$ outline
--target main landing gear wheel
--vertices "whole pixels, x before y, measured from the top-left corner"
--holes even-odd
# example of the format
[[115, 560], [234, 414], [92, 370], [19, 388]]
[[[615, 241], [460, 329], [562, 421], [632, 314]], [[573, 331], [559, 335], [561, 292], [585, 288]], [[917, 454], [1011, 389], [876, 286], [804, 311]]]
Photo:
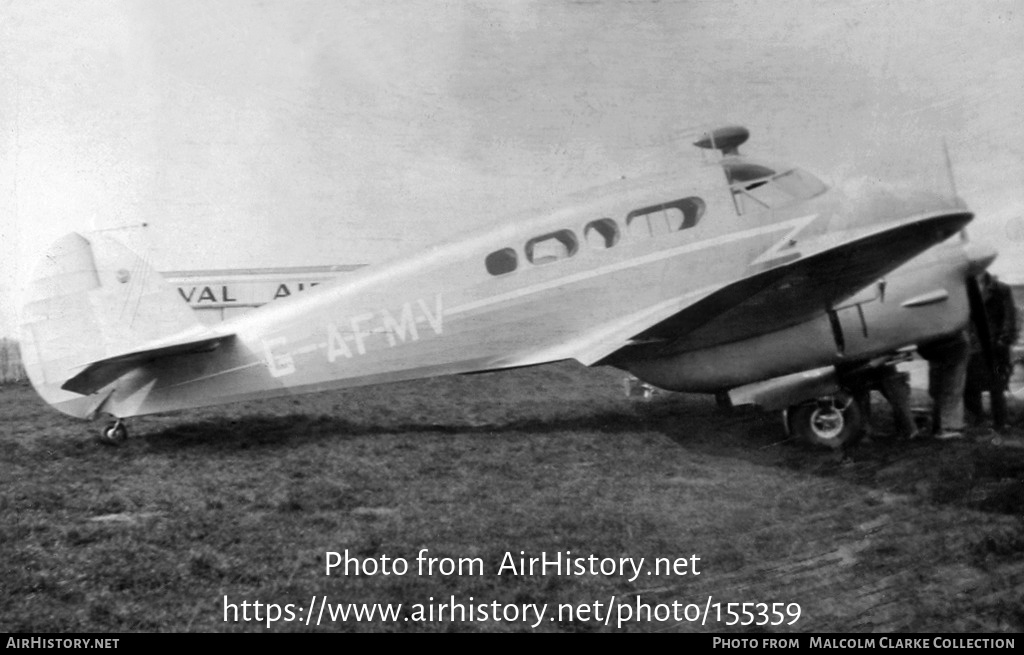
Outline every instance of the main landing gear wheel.
[[100, 434], [100, 442], [109, 445], [118, 445], [127, 439], [128, 431], [122, 420], [118, 420], [104, 427]]
[[850, 394], [843, 392], [791, 407], [787, 413], [787, 420], [790, 433], [802, 442], [811, 445], [837, 449], [853, 444], [862, 436], [864, 428], [863, 414], [859, 405]]

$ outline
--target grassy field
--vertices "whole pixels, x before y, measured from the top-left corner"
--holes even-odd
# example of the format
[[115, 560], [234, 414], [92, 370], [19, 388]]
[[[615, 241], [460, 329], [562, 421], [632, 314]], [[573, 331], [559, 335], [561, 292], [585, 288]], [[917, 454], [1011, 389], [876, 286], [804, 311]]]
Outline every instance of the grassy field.
[[[3, 412], [0, 497], [0, 631], [621, 631], [889, 631], [1020, 632], [1024, 627], [1024, 451], [1019, 430], [994, 445], [991, 434], [959, 442], [863, 443], [846, 460], [785, 441], [777, 416], [748, 411], [723, 413], [710, 398], [666, 393], [647, 403], [625, 398], [619, 373], [564, 364], [519, 371], [424, 381], [131, 420], [132, 439], [120, 447], [102, 447], [91, 438], [99, 428], [51, 412], [24, 384], [0, 387]], [[578, 556], [687, 559], [701, 575], [560, 575], [498, 571], [506, 554], [536, 556], [568, 551]], [[435, 607], [453, 596], [464, 604], [549, 605], [543, 620], [454, 620]], [[398, 620], [304, 622], [325, 596], [328, 603], [404, 603]], [[407, 575], [325, 575], [325, 552], [347, 552], [357, 558], [409, 560]], [[707, 620], [617, 620], [637, 605], [721, 606], [721, 623], [712, 609]], [[728, 625], [727, 602], [799, 604], [798, 620], [737, 616], [769, 625]], [[224, 621], [226, 602], [292, 603], [296, 621]], [[424, 548], [434, 557], [479, 559], [483, 570], [463, 575], [417, 575], [416, 556]], [[593, 603], [617, 603], [608, 626]], [[416, 603], [435, 606], [434, 617], [415, 615]], [[888, 410], [879, 405], [875, 419], [884, 431]], [[592, 611], [557, 614], [559, 604]]]

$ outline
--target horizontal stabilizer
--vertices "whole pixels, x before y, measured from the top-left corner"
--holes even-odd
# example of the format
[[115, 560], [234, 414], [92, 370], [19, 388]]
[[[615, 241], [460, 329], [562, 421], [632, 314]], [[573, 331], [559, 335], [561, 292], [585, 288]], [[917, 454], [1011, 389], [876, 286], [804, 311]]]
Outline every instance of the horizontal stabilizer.
[[218, 347], [224, 342], [235, 337], [233, 335], [223, 335], [173, 343], [128, 353], [90, 363], [80, 372], [63, 384], [61, 388], [70, 391], [85, 395], [90, 394], [101, 389], [134, 368], [149, 361], [165, 357], [208, 352]]

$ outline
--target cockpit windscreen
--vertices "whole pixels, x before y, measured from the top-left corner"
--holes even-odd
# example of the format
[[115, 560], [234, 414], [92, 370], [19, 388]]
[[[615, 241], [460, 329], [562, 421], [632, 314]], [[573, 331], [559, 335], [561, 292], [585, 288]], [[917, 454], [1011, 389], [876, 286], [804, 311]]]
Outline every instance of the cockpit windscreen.
[[795, 201], [813, 198], [827, 190], [827, 186], [819, 179], [807, 171], [797, 168], [791, 168], [780, 172], [765, 165], [749, 162], [730, 162], [723, 165], [734, 199], [738, 213], [742, 214], [760, 209], [778, 207]]

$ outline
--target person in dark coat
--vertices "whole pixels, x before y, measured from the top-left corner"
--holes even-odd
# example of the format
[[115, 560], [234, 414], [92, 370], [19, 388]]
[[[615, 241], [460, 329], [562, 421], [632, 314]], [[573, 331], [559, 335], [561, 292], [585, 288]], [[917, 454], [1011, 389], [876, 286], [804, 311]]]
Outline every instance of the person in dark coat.
[[[1006, 426], [1009, 419], [1005, 395], [1013, 369], [1013, 359], [1012, 348], [1019, 336], [1019, 315], [1010, 287], [985, 271], [978, 279], [988, 330], [972, 328], [970, 354], [964, 392], [964, 406], [979, 421], [984, 418], [983, 393], [988, 391], [994, 429], [1001, 430]], [[987, 335], [988, 343], [983, 342]]]

